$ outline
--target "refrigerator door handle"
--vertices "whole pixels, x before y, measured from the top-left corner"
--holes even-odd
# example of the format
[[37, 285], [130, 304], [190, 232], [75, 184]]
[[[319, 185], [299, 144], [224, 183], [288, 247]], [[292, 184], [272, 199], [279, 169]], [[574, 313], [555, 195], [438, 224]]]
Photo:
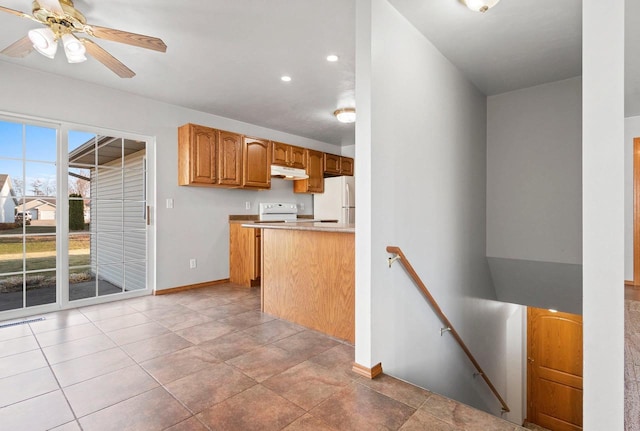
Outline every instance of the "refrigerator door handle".
[[350, 191], [349, 184], [345, 184], [346, 200], [346, 205], [347, 207], [351, 207], [350, 195]]

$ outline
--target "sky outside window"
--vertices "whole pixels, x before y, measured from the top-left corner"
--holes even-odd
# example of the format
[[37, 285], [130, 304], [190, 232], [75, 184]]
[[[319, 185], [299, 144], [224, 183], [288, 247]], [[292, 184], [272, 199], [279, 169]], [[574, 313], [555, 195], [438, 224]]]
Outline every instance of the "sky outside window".
[[[57, 130], [52, 128], [5, 121], [0, 121], [0, 174], [8, 174], [14, 186], [24, 184], [24, 189], [19, 195], [32, 195], [36, 194], [55, 195]], [[88, 141], [95, 138], [96, 134], [75, 131], [69, 132], [69, 152]], [[38, 188], [36, 184], [44, 184]]]

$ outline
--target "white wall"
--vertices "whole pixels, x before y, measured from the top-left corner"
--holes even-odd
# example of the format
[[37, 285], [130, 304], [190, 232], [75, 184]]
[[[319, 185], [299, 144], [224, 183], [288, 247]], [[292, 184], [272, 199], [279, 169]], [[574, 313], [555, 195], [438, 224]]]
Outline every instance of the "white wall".
[[625, 164], [624, 168], [625, 182], [624, 212], [625, 222], [625, 259], [624, 272], [625, 280], [634, 281], [633, 242], [633, 209], [634, 201], [633, 197], [634, 189], [633, 177], [634, 171], [633, 161], [634, 157], [634, 138], [640, 137], [640, 116], [630, 117], [625, 119], [625, 129], [624, 148]]
[[[357, 175], [357, 208], [371, 214], [371, 227], [356, 222], [356, 238], [371, 234], [370, 262], [362, 262], [362, 249], [357, 249], [357, 273], [370, 266], [372, 362], [381, 362], [387, 373], [496, 414], [500, 413], [500, 405], [481, 379], [473, 379], [473, 367], [450, 335], [440, 336], [441, 324], [398, 263], [388, 269], [386, 245], [396, 245], [401, 247], [498, 389], [504, 394], [507, 383], [507, 320], [520, 307], [496, 302], [485, 258], [486, 240], [486, 98], [423, 36], [385, 0], [373, 0], [370, 12], [365, 6], [357, 8], [358, 24], [370, 17], [370, 43], [367, 47], [366, 24], [358, 27], [357, 53], [370, 51], [370, 62], [357, 60], [356, 79], [357, 85], [371, 77], [369, 103], [357, 90], [358, 122], [370, 121], [370, 140], [359, 124], [356, 133], [356, 166], [359, 174], [368, 167], [372, 174], [368, 184]], [[361, 166], [363, 152], [370, 152], [370, 166]], [[367, 330], [356, 326], [356, 338]], [[362, 347], [356, 343], [356, 361]], [[363, 113], [370, 109], [370, 118], [363, 119]], [[357, 288], [366, 289], [357, 279]]]
[[[311, 195], [292, 194], [292, 183], [274, 178], [271, 191], [256, 191], [183, 187], [177, 186], [177, 128], [181, 125], [190, 122], [242, 133], [333, 153], [340, 153], [340, 147], [237, 121], [158, 102], [108, 88], [24, 68], [3, 62], [0, 68], [0, 111], [74, 123], [156, 137], [156, 200], [159, 204], [156, 210], [157, 253], [156, 288], [162, 289], [227, 278], [229, 274], [228, 245], [228, 214], [257, 214], [257, 203], [270, 200], [305, 203], [305, 213], [311, 214]], [[174, 209], [165, 209], [163, 204], [167, 198], [174, 198]], [[190, 258], [198, 258], [198, 268], [190, 270], [188, 263]], [[246, 200], [253, 205], [250, 211], [244, 210]], [[194, 214], [198, 216], [198, 221], [194, 223]]]
[[624, 166], [624, 0], [618, 0], [603, 2], [599, 0], [583, 0], [583, 7], [583, 272], [584, 388], [583, 405], [584, 431], [624, 430]]

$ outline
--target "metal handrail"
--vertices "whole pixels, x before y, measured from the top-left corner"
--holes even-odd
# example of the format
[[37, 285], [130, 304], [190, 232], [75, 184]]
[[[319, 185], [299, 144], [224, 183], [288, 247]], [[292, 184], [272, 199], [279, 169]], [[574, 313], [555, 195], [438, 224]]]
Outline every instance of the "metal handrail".
[[479, 375], [482, 377], [501, 404], [503, 412], [511, 412], [506, 403], [479, 364], [438, 304], [418, 275], [400, 248], [396, 246], [387, 246], [387, 252], [396, 255], [393, 257], [389, 257], [388, 260], [389, 267], [391, 267], [392, 263], [399, 260], [405, 269], [427, 299], [435, 312], [446, 327], [441, 329], [441, 336], [445, 332], [450, 332], [474, 366], [478, 372], [473, 375]]

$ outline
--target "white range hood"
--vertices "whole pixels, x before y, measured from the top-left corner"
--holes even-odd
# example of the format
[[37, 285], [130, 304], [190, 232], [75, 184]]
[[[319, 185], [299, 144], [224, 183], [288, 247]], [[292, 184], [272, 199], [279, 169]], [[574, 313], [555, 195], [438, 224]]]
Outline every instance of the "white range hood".
[[271, 176], [283, 178], [289, 180], [294, 180], [307, 179], [309, 178], [304, 169], [300, 169], [276, 165], [271, 165]]

